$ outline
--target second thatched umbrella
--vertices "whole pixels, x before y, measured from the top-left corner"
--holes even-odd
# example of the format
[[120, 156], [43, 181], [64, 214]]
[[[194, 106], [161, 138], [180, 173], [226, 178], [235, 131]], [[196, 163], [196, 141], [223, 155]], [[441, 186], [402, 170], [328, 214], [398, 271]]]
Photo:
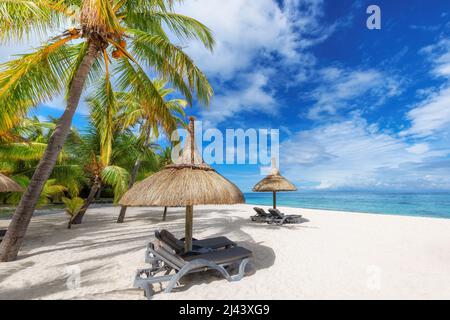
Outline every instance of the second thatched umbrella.
[[186, 143], [181, 156], [174, 164], [166, 166], [165, 168], [133, 186], [120, 200], [120, 205], [133, 206], [148, 206], [169, 207], [186, 206], [185, 241], [185, 252], [192, 251], [193, 206], [198, 205], [215, 204], [220, 205], [244, 203], [244, 196], [237, 186], [219, 174], [202, 160], [201, 156], [195, 151], [194, 130], [194, 118], [190, 117], [189, 131], [190, 137]]
[[273, 208], [276, 209], [276, 192], [283, 191], [296, 191], [297, 189], [294, 185], [285, 178], [281, 176], [277, 168], [274, 160], [272, 160], [272, 168], [270, 174], [260, 181], [254, 186], [252, 191], [257, 192], [273, 192]]
[[22, 192], [24, 191], [22, 187], [20, 185], [10, 178], [0, 173], [0, 192]]

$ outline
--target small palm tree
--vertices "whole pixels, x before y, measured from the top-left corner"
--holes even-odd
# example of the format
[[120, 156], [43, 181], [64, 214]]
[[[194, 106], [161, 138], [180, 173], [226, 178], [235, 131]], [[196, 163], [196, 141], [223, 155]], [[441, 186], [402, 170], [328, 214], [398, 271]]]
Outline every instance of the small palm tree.
[[71, 199], [64, 197], [63, 196], [62, 200], [66, 207], [65, 211], [70, 217], [67, 228], [70, 229], [74, 219], [76, 218], [84, 204], [84, 200], [78, 197], [75, 197]]
[[117, 97], [118, 94], [111, 91], [107, 92], [103, 89], [106, 87], [102, 81], [99, 85], [95, 95], [90, 96], [87, 100], [90, 107], [91, 127], [91, 133], [87, 137], [88, 139], [83, 140], [79, 152], [83, 158], [90, 155], [90, 159], [86, 159], [84, 169], [88, 172], [92, 182], [89, 194], [83, 206], [72, 224], [80, 224], [87, 210], [95, 198], [103, 183], [109, 184], [114, 187], [115, 202], [117, 202], [125, 191], [129, 179], [129, 175], [126, 169], [111, 163], [113, 150], [113, 144], [121, 128], [118, 118], [120, 107]]
[[[141, 142], [142, 154], [137, 157], [133, 168], [129, 185], [130, 189], [136, 181], [145, 152], [149, 147], [152, 136], [158, 139], [159, 133], [159, 129], [162, 128], [165, 134], [169, 137], [178, 125], [185, 125], [183, 118], [185, 116], [184, 109], [188, 103], [182, 99], [167, 99], [167, 97], [175, 91], [171, 88], [166, 88], [166, 82], [157, 79], [153, 84], [158, 91], [160, 96], [164, 99], [166, 108], [160, 110], [163, 112], [154, 112], [155, 107], [137, 92], [131, 92], [127, 94], [122, 94], [123, 103], [127, 105], [125, 111], [121, 116], [120, 120], [125, 128], [137, 126], [139, 130], [138, 138]], [[117, 222], [121, 224], [124, 220], [127, 207], [122, 205]]]
[[73, 25], [57, 36], [50, 39], [36, 51], [0, 65], [0, 132], [9, 130], [26, 114], [29, 107], [64, 93], [67, 98], [67, 105], [49, 141], [45, 152], [21, 201], [17, 207], [7, 232], [0, 246], [0, 261], [10, 261], [16, 258], [44, 184], [50, 176], [70, 130], [71, 122], [87, 82], [104, 74], [106, 79], [105, 84], [111, 89], [113, 79], [132, 88], [138, 86], [145, 90], [140, 93], [157, 108], [164, 108], [164, 103], [144, 69], [144, 65], [172, 83], [191, 104], [194, 91], [201, 102], [208, 103], [212, 94], [212, 89], [205, 76], [181, 48], [171, 43], [165, 29], [182, 38], [197, 38], [208, 48], [212, 49], [214, 42], [210, 30], [198, 21], [173, 12], [173, 0], [0, 0], [0, 42], [15, 40], [36, 34], [64, 28], [70, 20]]

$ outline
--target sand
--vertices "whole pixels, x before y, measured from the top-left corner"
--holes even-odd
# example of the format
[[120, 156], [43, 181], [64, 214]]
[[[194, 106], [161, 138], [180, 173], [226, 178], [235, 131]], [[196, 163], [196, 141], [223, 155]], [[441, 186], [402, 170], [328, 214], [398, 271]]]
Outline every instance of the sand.
[[[450, 299], [450, 219], [442, 219], [351, 213], [290, 208], [280, 208], [287, 213], [300, 213], [308, 220], [299, 225], [272, 226], [250, 222], [249, 217], [253, 213], [250, 204], [225, 207], [201, 206], [195, 208], [194, 221], [194, 237], [201, 238], [211, 236], [226, 235], [254, 253], [248, 276], [239, 282], [230, 283], [212, 273], [188, 276], [182, 282], [182, 286], [168, 294], [156, 293], [153, 299]], [[67, 218], [64, 213], [34, 217], [18, 261], [0, 264], [0, 299], [144, 299], [143, 291], [132, 287], [135, 269], [145, 267], [144, 256], [146, 244], [153, 239], [154, 229], [166, 228], [181, 237], [184, 231], [184, 211], [180, 208], [169, 209], [166, 222], [161, 222], [162, 208], [132, 208], [128, 210], [126, 224], [115, 224], [119, 208], [110, 206], [93, 207], [88, 211], [84, 223], [70, 230], [66, 229]], [[0, 228], [8, 226], [9, 221], [0, 219]], [[161, 291], [157, 285], [154, 290]]]

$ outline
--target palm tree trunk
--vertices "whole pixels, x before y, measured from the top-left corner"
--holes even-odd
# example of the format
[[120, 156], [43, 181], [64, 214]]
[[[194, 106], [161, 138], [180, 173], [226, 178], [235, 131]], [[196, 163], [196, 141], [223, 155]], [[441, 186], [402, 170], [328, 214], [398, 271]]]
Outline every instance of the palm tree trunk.
[[79, 67], [70, 85], [67, 106], [63, 114], [59, 120], [56, 128], [50, 139], [44, 154], [35, 171], [28, 187], [15, 211], [5, 236], [0, 245], [0, 261], [4, 262], [11, 261], [16, 259], [40, 195], [44, 185], [50, 176], [70, 130], [73, 117], [76, 110], [90, 69], [99, 51], [98, 47], [95, 43], [91, 42], [87, 53]]
[[[135, 163], [129, 183], [128, 189], [130, 189], [134, 184], [136, 180], [142, 161], [142, 160], [138, 158]], [[125, 216], [127, 208], [127, 206], [121, 206], [121, 208], [117, 222], [118, 223], [123, 223], [124, 221]], [[150, 142], [150, 132], [147, 132], [145, 141], [144, 143], [144, 147], [148, 146]]]
[[[133, 168], [132, 174], [130, 179], [128, 189], [130, 189], [134, 184], [136, 180], [141, 164], [142, 161], [139, 159], [137, 159]], [[127, 208], [127, 206], [121, 206], [121, 208], [117, 222], [118, 223], [123, 223], [124, 221], [125, 216]]]
[[96, 195], [95, 200], [99, 200], [101, 196], [102, 190], [103, 192], [104, 185], [102, 184], [99, 189]]
[[82, 207], [79, 212], [73, 220], [71, 224], [81, 224], [84, 216], [87, 210], [94, 200], [97, 193], [101, 187], [101, 180], [99, 176], [94, 177], [94, 181], [89, 194]]

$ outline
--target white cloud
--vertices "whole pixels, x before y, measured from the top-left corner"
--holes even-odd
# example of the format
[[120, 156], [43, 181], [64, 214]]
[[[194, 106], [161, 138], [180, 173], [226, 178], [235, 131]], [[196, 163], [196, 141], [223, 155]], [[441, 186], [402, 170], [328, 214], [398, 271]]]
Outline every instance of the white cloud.
[[436, 172], [434, 168], [424, 169], [420, 172], [419, 168], [427, 164], [432, 164], [434, 159], [448, 155], [450, 150], [431, 150], [427, 144], [411, 144], [401, 138], [384, 132], [375, 125], [369, 124], [358, 115], [348, 120], [319, 126], [311, 130], [301, 131], [281, 143], [280, 150], [281, 169], [284, 173], [295, 181], [313, 183], [319, 188], [412, 188], [419, 185], [426, 188], [446, 186], [450, 188], [450, 177], [442, 179], [442, 172]]
[[420, 52], [426, 56], [432, 63], [433, 67], [432, 72], [437, 76], [450, 77], [450, 40], [445, 39], [440, 41], [436, 44], [425, 47]]
[[412, 135], [422, 137], [430, 136], [442, 132], [450, 132], [449, 128], [450, 124], [450, 84], [447, 80], [450, 80], [450, 40], [445, 39], [440, 41], [436, 44], [425, 47], [420, 52], [428, 57], [432, 65], [431, 73], [436, 77], [447, 81], [442, 87], [428, 92], [428, 97], [422, 102], [407, 113], [407, 119], [411, 121], [411, 127], [401, 133], [404, 135]]
[[211, 108], [202, 112], [202, 119], [207, 122], [209, 126], [213, 126], [238, 113], [243, 112], [260, 112], [268, 114], [276, 114], [277, 110], [276, 105], [276, 101], [273, 94], [268, 87], [269, 81], [270, 70], [261, 70], [252, 74], [246, 74], [236, 79], [239, 89], [232, 89], [221, 91], [213, 97], [212, 106]]
[[428, 144], [424, 143], [420, 143], [413, 145], [410, 147], [405, 149], [409, 152], [415, 154], [420, 155], [424, 154], [429, 151], [429, 147]]
[[397, 95], [399, 92], [399, 83], [394, 79], [374, 69], [362, 70], [345, 70], [333, 67], [323, 69], [318, 71], [318, 79], [322, 84], [312, 91], [310, 98], [316, 101], [314, 105], [309, 110], [307, 116], [309, 119], [316, 120], [328, 115], [335, 115], [339, 110], [351, 108], [352, 106], [349, 102], [357, 98], [370, 96], [378, 98], [377, 105], [383, 102], [385, 98]]
[[[210, 53], [197, 41], [190, 41], [185, 44], [185, 49], [215, 85], [217, 89], [209, 110], [202, 113], [203, 119], [213, 125], [232, 117], [237, 113], [258, 111], [269, 114], [276, 114], [278, 107], [275, 97], [276, 85], [268, 84], [270, 72], [283, 72], [288, 75], [292, 75], [293, 81], [298, 81], [308, 68], [315, 66], [315, 58], [308, 49], [327, 38], [335, 30], [335, 25], [327, 26], [321, 23], [323, 12], [323, 0], [284, 0], [281, 5], [275, 0], [193, 0], [177, 6], [176, 11], [198, 19], [213, 31], [216, 42], [214, 53]], [[295, 70], [292, 74], [285, 70]], [[268, 63], [271, 67], [267, 68]]]
[[208, 53], [198, 42], [189, 42], [186, 51], [193, 56], [195, 60], [208, 75], [224, 80], [229, 80], [237, 73], [254, 66], [256, 58], [278, 56], [285, 62], [290, 64], [314, 60], [307, 54], [302, 51], [327, 38], [334, 29], [330, 27], [323, 27], [319, 20], [322, 15], [322, 0], [286, 0], [282, 7], [274, 0], [226, 0], [193, 0], [184, 3], [177, 7], [177, 11], [196, 18], [213, 30], [216, 41], [216, 46], [213, 54]]
[[447, 87], [430, 98], [417, 107], [414, 108], [407, 113], [407, 117], [411, 122], [411, 127], [403, 132], [402, 135], [414, 135], [423, 137], [431, 135], [443, 130], [449, 130], [450, 122], [450, 87]]

